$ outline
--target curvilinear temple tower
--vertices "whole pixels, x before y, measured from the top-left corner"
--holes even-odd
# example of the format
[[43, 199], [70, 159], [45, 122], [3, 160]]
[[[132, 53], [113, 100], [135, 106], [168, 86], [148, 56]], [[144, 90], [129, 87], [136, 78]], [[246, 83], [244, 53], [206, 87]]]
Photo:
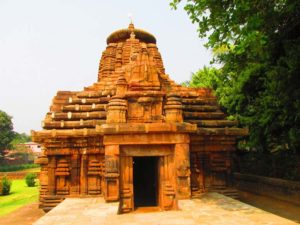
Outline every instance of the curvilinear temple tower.
[[41, 166], [40, 184], [40, 207], [47, 211], [54, 207], [66, 197], [104, 196], [106, 201], [120, 201], [119, 213], [130, 212], [138, 207], [149, 206], [156, 206], [162, 210], [177, 209], [177, 200], [201, 196], [201, 192], [216, 191], [227, 194], [234, 194], [231, 183], [232, 154], [235, 149], [236, 138], [246, 134], [247, 130], [236, 127], [237, 122], [226, 120], [226, 115], [221, 111], [210, 89], [198, 89], [183, 87], [174, 83], [165, 72], [161, 56], [157, 48], [155, 36], [147, 32], [136, 28], [131, 23], [128, 28], [116, 31], [107, 38], [107, 48], [102, 54], [100, 62], [97, 82], [79, 92], [59, 91], [55, 97], [43, 123], [43, 131], [32, 131], [33, 140], [42, 144], [44, 153], [37, 161]]

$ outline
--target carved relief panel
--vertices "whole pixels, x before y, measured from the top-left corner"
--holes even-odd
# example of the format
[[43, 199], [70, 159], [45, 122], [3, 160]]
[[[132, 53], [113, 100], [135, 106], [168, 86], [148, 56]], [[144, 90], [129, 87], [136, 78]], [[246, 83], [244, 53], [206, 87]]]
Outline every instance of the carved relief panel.
[[139, 97], [135, 98], [130, 98], [128, 101], [128, 121], [131, 122], [161, 122], [163, 118], [162, 115], [162, 98], [160, 97]]
[[211, 189], [222, 189], [229, 185], [230, 181], [229, 175], [230, 176], [231, 163], [229, 155], [228, 156], [229, 152], [216, 152], [210, 154], [210, 159], [209, 163], [211, 179]]
[[219, 191], [225, 189], [230, 183], [230, 171], [231, 165], [230, 158], [227, 152], [213, 152], [215, 153], [207, 152], [208, 153], [200, 152], [193, 152], [190, 154], [191, 172], [191, 183], [192, 193], [194, 197], [202, 192], [209, 191]]
[[104, 178], [105, 176], [104, 192], [104, 196], [106, 201], [118, 201], [119, 199], [119, 150], [119, 146], [117, 145], [107, 145], [109, 146], [105, 146], [105, 171]]
[[70, 187], [70, 171], [69, 158], [59, 158], [57, 161], [57, 166], [55, 171], [56, 183], [56, 194], [59, 195], [69, 195]]
[[103, 182], [103, 178], [104, 162], [103, 158], [105, 157], [101, 157], [98, 155], [90, 155], [89, 158], [87, 171], [88, 179], [88, 194], [91, 195], [97, 195], [101, 194], [102, 190]]
[[205, 178], [204, 169], [206, 158], [207, 158], [204, 153], [198, 152], [192, 152], [190, 155], [191, 175], [191, 187], [192, 195], [200, 194], [201, 193], [205, 191]]

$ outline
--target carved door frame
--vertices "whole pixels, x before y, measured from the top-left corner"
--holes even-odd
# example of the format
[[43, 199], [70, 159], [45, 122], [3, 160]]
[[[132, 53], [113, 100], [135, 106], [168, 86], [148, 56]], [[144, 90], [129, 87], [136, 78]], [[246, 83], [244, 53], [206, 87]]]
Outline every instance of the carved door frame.
[[121, 146], [120, 149], [120, 198], [120, 212], [125, 213], [134, 210], [134, 197], [133, 174], [133, 157], [158, 157], [157, 168], [158, 189], [157, 192], [157, 206], [164, 210], [168, 210], [177, 208], [176, 193], [175, 171], [174, 160], [174, 145], [128, 145], [126, 146]]
[[134, 203], [133, 182], [133, 157], [131, 156], [126, 156], [120, 155], [120, 205], [120, 209], [119, 209], [121, 213], [126, 213], [134, 210]]

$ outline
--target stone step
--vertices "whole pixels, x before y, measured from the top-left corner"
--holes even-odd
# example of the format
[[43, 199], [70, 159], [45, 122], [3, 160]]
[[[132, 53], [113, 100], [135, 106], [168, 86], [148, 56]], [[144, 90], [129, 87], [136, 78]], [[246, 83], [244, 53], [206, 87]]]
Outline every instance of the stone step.
[[[239, 197], [238, 191], [236, 189], [228, 188], [227, 188], [223, 186], [215, 186], [217, 187], [210, 188], [205, 192], [215, 192], [226, 196], [234, 199], [238, 199]], [[200, 190], [196, 190], [196, 188], [194, 188], [194, 191], [192, 188], [191, 198], [194, 199], [201, 198], [201, 195], [205, 194]]]
[[62, 202], [65, 198], [64, 198], [60, 196], [44, 196], [41, 200], [40, 206], [39, 207], [43, 209], [46, 212], [50, 211], [52, 209]]

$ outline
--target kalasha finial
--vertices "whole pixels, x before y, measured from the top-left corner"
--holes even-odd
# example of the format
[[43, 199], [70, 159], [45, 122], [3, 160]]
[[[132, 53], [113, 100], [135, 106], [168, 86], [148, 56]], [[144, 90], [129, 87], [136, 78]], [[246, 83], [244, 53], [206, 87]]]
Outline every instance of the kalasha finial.
[[130, 18], [130, 23], [128, 29], [132, 31], [133, 33], [134, 28], [133, 21], [132, 17], [133, 17], [131, 13], [129, 13], [128, 16], [129, 20]]
[[130, 20], [130, 24], [133, 24], [133, 17], [132, 13], [128, 13], [128, 17]]
[[130, 38], [133, 39], [135, 38], [134, 29], [134, 25], [132, 21], [132, 14], [130, 13], [129, 12], [128, 17], [129, 17], [131, 21], [128, 27], [128, 29], [129, 29], [131, 33], [130, 34]]

